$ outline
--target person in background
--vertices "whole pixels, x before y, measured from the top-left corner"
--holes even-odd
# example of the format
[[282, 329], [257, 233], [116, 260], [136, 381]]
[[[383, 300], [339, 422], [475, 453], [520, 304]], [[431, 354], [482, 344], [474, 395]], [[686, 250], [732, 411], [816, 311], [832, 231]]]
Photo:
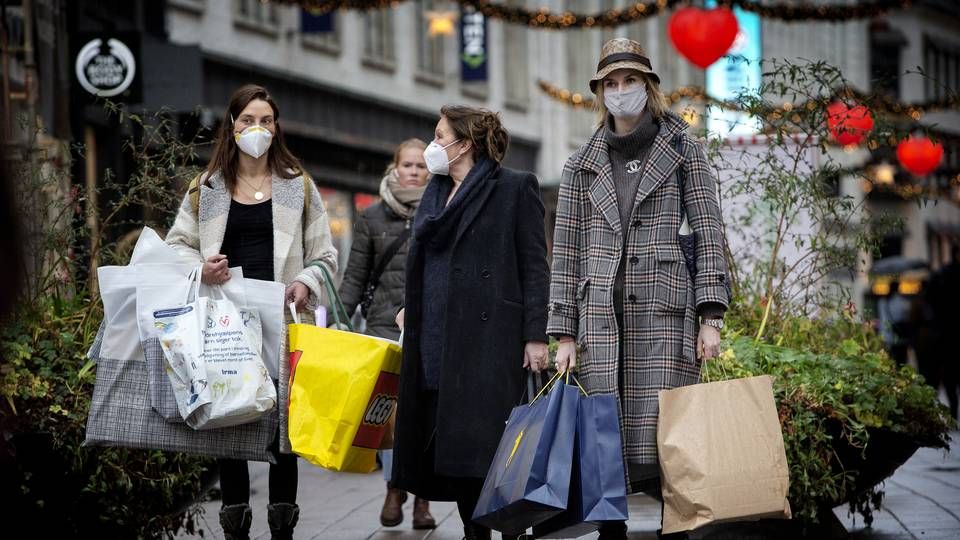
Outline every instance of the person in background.
[[407, 266], [405, 304], [396, 321], [405, 330], [394, 448], [393, 485], [427, 499], [456, 501], [466, 540], [488, 540], [492, 532], [471, 520], [509, 414], [525, 391], [525, 367], [535, 371], [547, 368], [546, 310], [549, 280], [544, 223], [545, 212], [535, 174], [502, 167], [509, 137], [497, 113], [483, 109], [449, 105], [442, 108], [433, 139], [423, 154], [432, 177], [415, 217]]
[[958, 387], [960, 387], [960, 364], [953, 346], [952, 336], [960, 324], [960, 312], [957, 308], [960, 303], [960, 245], [954, 244], [951, 248], [951, 257], [948, 263], [935, 272], [931, 279], [931, 293], [927, 296], [930, 300], [932, 315], [933, 350], [931, 354], [947, 396], [949, 407], [953, 418], [957, 420], [960, 401], [958, 397]]
[[[380, 184], [381, 201], [362, 211], [355, 223], [354, 237], [348, 262], [339, 290], [341, 298], [348, 313], [352, 314], [359, 305], [366, 322], [366, 334], [396, 340], [401, 334], [394, 317], [403, 305], [406, 260], [413, 218], [424, 192], [429, 175], [422, 155], [427, 144], [416, 138], [403, 141], [397, 148]], [[380, 517], [381, 524], [388, 527], [398, 526], [403, 520], [402, 506], [408, 494], [391, 484], [393, 450], [380, 451], [387, 491]], [[437, 526], [429, 510], [429, 501], [416, 496], [414, 503], [412, 524], [414, 529], [431, 529]]]
[[[688, 124], [668, 108], [658, 77], [640, 43], [619, 37], [604, 44], [595, 76], [589, 81], [599, 109], [599, 124], [592, 138], [566, 161], [560, 186], [554, 242], [548, 333], [559, 340], [556, 362], [559, 371], [579, 367], [580, 380], [590, 394], [616, 394], [620, 402], [623, 449], [630, 492], [644, 491], [660, 498], [657, 445], [658, 391], [698, 383], [702, 362], [718, 355], [723, 316], [729, 303], [717, 185], [701, 143], [686, 133]], [[602, 522], [599, 537], [604, 540], [624, 540], [628, 535], [625, 521]], [[679, 233], [694, 233], [697, 274], [691, 276], [680, 241]]]
[[[287, 285], [285, 303], [295, 303], [298, 310], [317, 304], [324, 278], [321, 269], [310, 264], [323, 264], [332, 275], [337, 271], [337, 253], [332, 244], [328, 218], [319, 192], [284, 143], [278, 106], [264, 87], [247, 85], [238, 89], [231, 98], [220, 126], [213, 156], [199, 182], [199, 206], [195, 208], [189, 193], [184, 198], [166, 241], [184, 256], [202, 265], [202, 281], [206, 284], [221, 284], [230, 279], [230, 266], [242, 267], [244, 277], [279, 282]], [[273, 540], [291, 540], [299, 515], [297, 502], [298, 470], [296, 456], [278, 452], [279, 434], [273, 445], [278, 463], [270, 464], [268, 522]], [[253, 516], [249, 505], [250, 483], [247, 461], [233, 459], [219, 459], [222, 506], [219, 518], [226, 540], [248, 540]]]
[[890, 283], [888, 295], [880, 298], [878, 302], [879, 332], [890, 356], [900, 367], [908, 362], [909, 338], [911, 326], [911, 301], [900, 292], [900, 284], [897, 279]]

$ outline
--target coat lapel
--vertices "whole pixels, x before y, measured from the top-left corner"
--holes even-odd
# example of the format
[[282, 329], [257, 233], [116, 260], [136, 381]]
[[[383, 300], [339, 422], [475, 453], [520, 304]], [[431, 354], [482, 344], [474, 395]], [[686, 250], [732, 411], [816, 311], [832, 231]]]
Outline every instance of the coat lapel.
[[671, 142], [674, 135], [673, 131], [663, 127], [655, 139], [643, 171], [641, 181], [638, 187], [633, 207], [633, 212], [637, 212], [641, 204], [649, 194], [656, 190], [667, 178], [671, 177], [681, 161], [681, 157], [672, 146]]
[[481, 192], [477, 195], [477, 199], [469, 204], [465, 210], [458, 226], [456, 237], [454, 242], [457, 243], [469, 226], [477, 217], [496, 186], [500, 173], [485, 180], [482, 186], [480, 186]]
[[[199, 229], [201, 233], [201, 254], [204, 261], [209, 257], [220, 253], [224, 237], [231, 200], [231, 196], [227, 191], [221, 175], [217, 173], [210, 177], [208, 181], [201, 183], [200, 190]], [[210, 211], [201, 211], [205, 209], [210, 209]]]
[[589, 188], [589, 196], [594, 207], [598, 209], [612, 229], [619, 238], [622, 233], [616, 192], [607, 147], [603, 137], [603, 130], [599, 129], [587, 144], [581, 162], [581, 168], [594, 173], [595, 177]]
[[284, 179], [274, 173], [272, 181], [272, 214], [274, 234], [274, 257], [278, 260], [285, 260], [290, 252], [291, 247], [295, 238], [303, 238], [303, 234], [297, 235], [295, 230], [288, 230], [283, 224], [297, 223], [301, 227], [305, 226], [300, 218], [304, 214], [303, 207], [305, 203], [303, 182], [300, 176], [293, 179]]

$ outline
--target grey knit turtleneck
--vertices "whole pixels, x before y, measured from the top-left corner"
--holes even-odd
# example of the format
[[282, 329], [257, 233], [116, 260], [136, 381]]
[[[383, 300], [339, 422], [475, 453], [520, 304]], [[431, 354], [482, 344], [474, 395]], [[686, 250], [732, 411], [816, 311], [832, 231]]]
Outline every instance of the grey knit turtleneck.
[[609, 151], [609, 155], [617, 197], [622, 231], [627, 229], [646, 160], [653, 142], [660, 128], [647, 108], [641, 115], [639, 123], [633, 131], [627, 134], [619, 135], [614, 132], [612, 116], [608, 118], [605, 128], [605, 138]]
[[[618, 135], [613, 130], [613, 119], [609, 116], [605, 128], [605, 136], [617, 198], [624, 243], [622, 248], [625, 253], [627, 233], [637, 192], [644, 170], [646, 160], [653, 142], [659, 131], [659, 126], [655, 121], [648, 109], [645, 109], [636, 128], [628, 134]], [[622, 259], [615, 279], [613, 292], [615, 313], [622, 329], [622, 323], [625, 277], [625, 265]]]

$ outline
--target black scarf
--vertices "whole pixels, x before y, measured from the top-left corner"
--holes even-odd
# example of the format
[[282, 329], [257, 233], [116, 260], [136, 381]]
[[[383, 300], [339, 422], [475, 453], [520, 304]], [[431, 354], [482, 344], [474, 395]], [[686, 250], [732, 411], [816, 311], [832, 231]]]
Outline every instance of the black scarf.
[[448, 175], [434, 176], [424, 193], [414, 220], [414, 235], [417, 241], [437, 250], [444, 250], [454, 238], [464, 212], [482, 191], [483, 185], [499, 171], [499, 164], [491, 159], [483, 157], [472, 166], [462, 185], [448, 205], [446, 202], [453, 187], [453, 181]]

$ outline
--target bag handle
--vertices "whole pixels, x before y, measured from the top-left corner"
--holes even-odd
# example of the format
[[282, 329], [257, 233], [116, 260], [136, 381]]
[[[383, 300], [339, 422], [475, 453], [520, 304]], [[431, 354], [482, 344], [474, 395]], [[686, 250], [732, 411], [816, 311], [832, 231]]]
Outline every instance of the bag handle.
[[338, 327], [342, 325], [347, 327], [348, 331], [354, 331], [349, 319], [350, 318], [336, 289], [333, 285], [333, 281], [328, 269], [319, 261], [312, 261], [306, 267], [315, 266], [319, 267], [324, 278], [323, 283], [327, 295], [331, 302], [331, 306], [335, 322]]
[[196, 300], [199, 295], [199, 293], [201, 282], [203, 265], [200, 265], [193, 270], [189, 275], [190, 285], [188, 288], [186, 297], [183, 304], [186, 304]]

